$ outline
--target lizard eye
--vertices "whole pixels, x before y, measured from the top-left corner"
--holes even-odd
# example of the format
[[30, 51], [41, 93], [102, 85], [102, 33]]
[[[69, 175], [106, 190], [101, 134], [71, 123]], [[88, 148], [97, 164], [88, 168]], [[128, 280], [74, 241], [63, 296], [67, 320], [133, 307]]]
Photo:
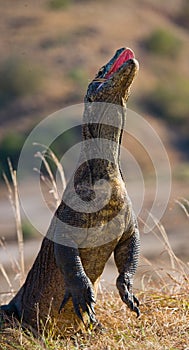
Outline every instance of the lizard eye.
[[102, 66], [99, 71], [97, 75], [98, 78], [100, 76], [103, 75], [105, 67], [106, 66]]
[[101, 67], [99, 71], [99, 74], [103, 73], [104, 69], [104, 67]]

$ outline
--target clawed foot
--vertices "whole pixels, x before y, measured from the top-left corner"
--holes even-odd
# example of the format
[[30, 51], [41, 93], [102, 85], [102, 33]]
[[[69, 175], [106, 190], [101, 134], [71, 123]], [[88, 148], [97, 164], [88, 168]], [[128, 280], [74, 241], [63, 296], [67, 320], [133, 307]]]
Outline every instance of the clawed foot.
[[65, 282], [65, 292], [63, 300], [60, 306], [59, 312], [59, 314], [71, 297], [73, 299], [72, 300], [74, 308], [76, 314], [83, 323], [84, 323], [82, 312], [84, 313], [86, 312], [89, 318], [91, 324], [92, 323], [96, 323], [95, 312], [93, 305], [95, 303], [96, 303], [92, 284], [88, 277], [85, 275], [81, 276], [76, 276], [70, 281]]
[[128, 276], [120, 274], [118, 278], [117, 277], [117, 282], [116, 284], [119, 291], [120, 296], [123, 302], [128, 306], [130, 310], [135, 312], [137, 315], [138, 318], [140, 316], [139, 303], [138, 299], [133, 295], [132, 291], [132, 287]]

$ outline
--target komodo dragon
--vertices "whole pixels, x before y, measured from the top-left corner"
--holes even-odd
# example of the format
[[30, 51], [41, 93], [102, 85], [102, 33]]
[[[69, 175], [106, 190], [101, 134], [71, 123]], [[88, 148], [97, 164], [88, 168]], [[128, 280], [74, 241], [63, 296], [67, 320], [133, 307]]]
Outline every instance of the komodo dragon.
[[[119, 164], [120, 147], [126, 115], [126, 102], [129, 96], [130, 88], [138, 70], [138, 63], [131, 49], [120, 48], [115, 54], [111, 60], [101, 68], [94, 79], [89, 85], [85, 98], [85, 105], [82, 129], [83, 140], [81, 149], [80, 164], [66, 187], [61, 203], [56, 211], [37, 257], [23, 285], [8, 305], [1, 306], [1, 313], [8, 316], [13, 315], [29, 328], [36, 330], [44, 325], [49, 314], [55, 322], [59, 333], [64, 332], [71, 325], [75, 327], [81, 326], [83, 321], [87, 324], [96, 323], [94, 306], [98, 282], [107, 261], [113, 251], [116, 265], [119, 273], [116, 284], [122, 301], [139, 316], [139, 302], [132, 292], [133, 278], [137, 267], [140, 247], [138, 225], [125, 186]], [[95, 210], [86, 210], [88, 204], [91, 208], [101, 202], [106, 204]], [[104, 203], [102, 197], [107, 195], [107, 187], [111, 190], [108, 202]], [[72, 208], [77, 205], [77, 196], [84, 205], [78, 210]]]

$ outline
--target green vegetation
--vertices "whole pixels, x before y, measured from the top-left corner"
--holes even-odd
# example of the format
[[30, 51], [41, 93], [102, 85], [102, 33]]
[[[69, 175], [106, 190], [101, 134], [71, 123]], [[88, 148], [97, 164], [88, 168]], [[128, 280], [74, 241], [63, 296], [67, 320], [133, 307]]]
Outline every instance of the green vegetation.
[[1, 78], [0, 83], [0, 105], [3, 106], [15, 99], [19, 97], [30, 95], [36, 92], [40, 85], [42, 77], [42, 72], [39, 68], [32, 65], [28, 62], [18, 57], [8, 57], [5, 61], [0, 63], [0, 74]]
[[[3, 178], [2, 175], [3, 173], [7, 174], [8, 179], [10, 180], [10, 176], [9, 165], [7, 160], [10, 159], [13, 167], [16, 169], [21, 151], [27, 135], [29, 132], [29, 130], [24, 134], [16, 132], [10, 132], [5, 136], [0, 143], [0, 182]], [[71, 128], [55, 139], [55, 141], [51, 144], [51, 148], [57, 155], [60, 160], [64, 153], [71, 147], [77, 143], [81, 141], [81, 126]], [[53, 161], [50, 156], [49, 162], [53, 175], [57, 171], [55, 165]], [[41, 171], [46, 175], [48, 175], [45, 168], [42, 162]], [[45, 150], [43, 155], [48, 157], [48, 152]]]
[[87, 73], [83, 68], [75, 67], [74, 67], [67, 73], [67, 77], [69, 80], [69, 81], [73, 83], [73, 89], [72, 93], [69, 94], [69, 98], [68, 100], [70, 104], [75, 103], [77, 103], [83, 101], [83, 96], [84, 98], [85, 93], [88, 83], [88, 77]]
[[176, 179], [180, 181], [184, 181], [188, 182], [189, 176], [189, 163], [187, 162], [183, 162], [183, 163], [178, 166], [180, 167], [176, 167], [176, 169], [174, 171], [173, 175]]
[[150, 89], [147, 93], [139, 98], [139, 104], [144, 106], [151, 114], [168, 122], [171, 126], [176, 127], [181, 141], [189, 141], [189, 136], [186, 131], [189, 125], [188, 119], [189, 101], [188, 97], [189, 95], [189, 81], [187, 77], [182, 74], [182, 70], [180, 69], [179, 56], [182, 46], [182, 42], [172, 33], [163, 29], [157, 29], [151, 33], [151, 35], [144, 41], [145, 47], [151, 55], [150, 60], [152, 69], [158, 78], [155, 87]]
[[49, 3], [49, 8], [50, 8], [54, 10], [63, 10], [67, 8], [75, 2], [75, 3], [79, 2], [83, 2], [94, 1], [92, 0], [79, 0], [81, 1], [77, 0], [50, 0]]
[[179, 124], [180, 126], [187, 125], [188, 121], [189, 100], [188, 95], [189, 97], [189, 80], [182, 78], [176, 79], [171, 79], [165, 82], [161, 81], [157, 86], [152, 92], [148, 94], [148, 96], [145, 100], [145, 102], [152, 112], [156, 115], [174, 124]]
[[68, 6], [72, 4], [72, 0], [50, 0], [49, 3], [49, 7], [54, 10], [64, 9], [68, 7]]
[[0, 144], [1, 153], [0, 162], [0, 170], [1, 180], [2, 178], [2, 172], [4, 172], [9, 175], [9, 166], [7, 160], [9, 158], [11, 158], [11, 161], [14, 168], [18, 167], [17, 166], [18, 161], [21, 149], [23, 145], [25, 139], [24, 135], [17, 132], [10, 132], [3, 138]]
[[73, 69], [69, 71], [68, 76], [74, 83], [76, 83], [77, 86], [82, 88], [86, 88], [88, 80], [88, 76], [85, 70], [84, 69], [75, 67], [74, 69], [73, 67]]
[[36, 235], [36, 229], [31, 225], [29, 221], [25, 220], [24, 222], [23, 220], [22, 226], [23, 236], [24, 240], [30, 239], [35, 237]]
[[161, 56], [166, 56], [174, 58], [177, 56], [182, 45], [181, 41], [173, 34], [170, 32], [166, 30], [162, 29], [158, 29], [154, 31], [153, 31], [150, 36], [146, 39], [144, 43], [147, 50], [154, 54], [157, 54]]

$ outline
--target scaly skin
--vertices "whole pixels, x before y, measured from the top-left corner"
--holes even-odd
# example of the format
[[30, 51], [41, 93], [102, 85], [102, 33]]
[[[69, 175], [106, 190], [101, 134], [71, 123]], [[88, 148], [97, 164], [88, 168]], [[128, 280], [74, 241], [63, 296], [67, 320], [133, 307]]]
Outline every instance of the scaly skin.
[[[121, 298], [126, 305], [139, 316], [138, 300], [132, 293], [133, 278], [137, 267], [139, 252], [139, 233], [136, 219], [123, 180], [119, 164], [119, 157], [122, 134], [126, 113], [126, 102], [128, 98], [130, 87], [138, 70], [138, 62], [132, 57], [114, 71], [112, 71], [113, 64], [117, 65], [117, 58], [126, 53], [125, 49], [120, 49], [108, 63], [102, 67], [95, 78], [89, 85], [85, 99], [85, 107], [82, 133], [84, 141], [93, 141], [89, 146], [83, 141], [78, 169], [69, 182], [63, 195], [62, 201], [53, 218], [46, 237], [43, 241], [41, 248], [24, 284], [9, 304], [1, 307], [1, 311], [8, 315], [12, 315], [21, 320], [23, 324], [37, 331], [44, 324], [49, 313], [56, 324], [59, 333], [64, 332], [71, 325], [77, 327], [86, 321], [86, 314], [91, 323], [96, 323], [94, 308], [98, 282], [106, 263], [112, 252], [119, 272], [116, 284]], [[97, 203], [102, 202], [101, 209], [87, 212], [85, 206], [93, 202]], [[79, 210], [74, 209], [78, 197], [83, 204], [83, 208], [78, 205]], [[111, 189], [108, 203], [105, 197], [109, 188]], [[39, 318], [43, 323], [38, 322]]]

